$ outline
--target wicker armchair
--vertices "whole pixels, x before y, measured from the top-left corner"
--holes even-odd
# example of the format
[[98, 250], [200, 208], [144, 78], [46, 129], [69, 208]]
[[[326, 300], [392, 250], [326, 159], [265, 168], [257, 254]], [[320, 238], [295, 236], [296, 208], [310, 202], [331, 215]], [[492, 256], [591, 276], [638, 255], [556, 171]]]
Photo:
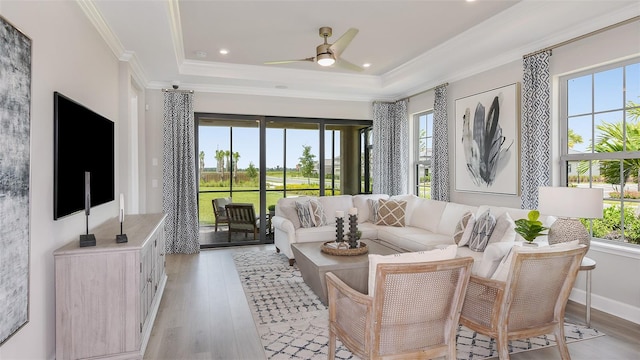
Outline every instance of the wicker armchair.
[[329, 306], [329, 359], [335, 359], [336, 337], [353, 353], [363, 359], [402, 358], [423, 359], [445, 356], [450, 359], [456, 359], [456, 334], [460, 312], [473, 261], [470, 257], [447, 260], [415, 263], [377, 264], [374, 297], [366, 295], [351, 288], [332, 273], [327, 273], [328, 300]]
[[493, 337], [496, 341], [499, 359], [509, 359], [508, 341], [553, 333], [562, 359], [570, 359], [564, 336], [564, 317], [566, 304], [583, 257], [587, 250], [585, 246], [566, 250], [544, 250], [529, 252], [514, 250], [506, 282], [471, 276], [468, 287], [460, 319], [460, 323], [477, 332]]

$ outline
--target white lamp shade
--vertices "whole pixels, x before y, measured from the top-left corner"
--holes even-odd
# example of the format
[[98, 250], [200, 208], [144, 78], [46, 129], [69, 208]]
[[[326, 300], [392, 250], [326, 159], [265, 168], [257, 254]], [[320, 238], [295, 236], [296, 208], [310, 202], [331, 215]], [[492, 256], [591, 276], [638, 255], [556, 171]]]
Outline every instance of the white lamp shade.
[[603, 190], [599, 188], [558, 187], [540, 187], [538, 195], [538, 211], [542, 214], [570, 218], [602, 218], [603, 214]]

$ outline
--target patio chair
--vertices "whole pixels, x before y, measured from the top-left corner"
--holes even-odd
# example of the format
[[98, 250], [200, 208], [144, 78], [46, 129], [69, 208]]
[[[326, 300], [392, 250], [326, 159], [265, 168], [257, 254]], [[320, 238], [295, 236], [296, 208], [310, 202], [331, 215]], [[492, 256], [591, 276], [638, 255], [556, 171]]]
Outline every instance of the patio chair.
[[438, 261], [405, 263], [381, 263], [376, 266], [375, 289], [373, 296], [363, 294], [351, 288], [331, 272], [326, 274], [329, 306], [329, 340], [328, 359], [335, 359], [336, 339], [340, 340], [352, 353], [363, 359], [400, 358], [418, 359], [440, 357], [444, 356], [449, 359], [456, 359], [456, 334], [460, 312], [473, 261], [470, 257]]
[[228, 222], [228, 241], [231, 242], [231, 235], [235, 232], [244, 232], [246, 237], [249, 232], [253, 232], [253, 240], [257, 239], [259, 224], [256, 218], [253, 204], [248, 203], [246, 204], [237, 203], [237, 204], [232, 203], [225, 206]]
[[477, 332], [495, 338], [499, 357], [501, 360], [509, 359], [508, 340], [523, 339], [553, 333], [562, 359], [570, 359], [564, 336], [564, 317], [566, 304], [576, 278], [583, 257], [588, 249], [582, 245], [577, 245], [581, 247], [557, 250], [550, 247], [543, 247], [537, 250], [514, 247], [511, 261], [505, 281], [471, 276], [468, 287], [460, 319], [461, 324]]
[[228, 220], [225, 207], [226, 205], [231, 203], [232, 201], [231, 197], [227, 197], [223, 198], [217, 198], [212, 200], [212, 204], [214, 212], [215, 220], [215, 232], [217, 232], [219, 224], [228, 224]]

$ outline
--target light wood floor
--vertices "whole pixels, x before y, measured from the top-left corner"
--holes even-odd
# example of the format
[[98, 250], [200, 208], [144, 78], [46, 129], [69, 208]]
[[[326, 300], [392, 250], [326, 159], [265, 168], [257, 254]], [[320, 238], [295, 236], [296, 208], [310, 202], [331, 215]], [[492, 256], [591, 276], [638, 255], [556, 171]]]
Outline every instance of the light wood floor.
[[[261, 360], [266, 358], [232, 258], [233, 252], [246, 251], [275, 251], [274, 244], [205, 250], [196, 255], [168, 255], [166, 265], [168, 281], [145, 354], [144, 359], [234, 359]], [[640, 360], [640, 325], [623, 320], [596, 310], [592, 310], [592, 326], [607, 335], [598, 338], [569, 344], [569, 350], [573, 360], [591, 359], [614, 360]], [[544, 359], [559, 359], [559, 354], [555, 346], [534, 351], [515, 354], [510, 358], [515, 360]], [[580, 323], [584, 322], [584, 306], [570, 302], [567, 308], [567, 317], [570, 321]]]

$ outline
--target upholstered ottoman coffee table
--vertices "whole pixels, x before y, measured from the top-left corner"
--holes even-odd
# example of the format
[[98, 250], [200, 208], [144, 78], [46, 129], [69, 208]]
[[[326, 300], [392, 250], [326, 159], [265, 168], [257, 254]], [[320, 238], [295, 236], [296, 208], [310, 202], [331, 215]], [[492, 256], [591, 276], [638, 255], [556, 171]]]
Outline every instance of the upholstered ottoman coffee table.
[[369, 240], [365, 239], [360, 241], [365, 242], [369, 250], [367, 254], [351, 256], [330, 255], [321, 251], [321, 247], [324, 242], [296, 243], [291, 245], [295, 260], [305, 282], [318, 296], [323, 304], [327, 305], [327, 290], [325, 276], [326, 272], [332, 272], [347, 284], [354, 289], [365, 294], [368, 292], [368, 254], [373, 254], [388, 255], [398, 253], [398, 251], [384, 245], [375, 240]]

